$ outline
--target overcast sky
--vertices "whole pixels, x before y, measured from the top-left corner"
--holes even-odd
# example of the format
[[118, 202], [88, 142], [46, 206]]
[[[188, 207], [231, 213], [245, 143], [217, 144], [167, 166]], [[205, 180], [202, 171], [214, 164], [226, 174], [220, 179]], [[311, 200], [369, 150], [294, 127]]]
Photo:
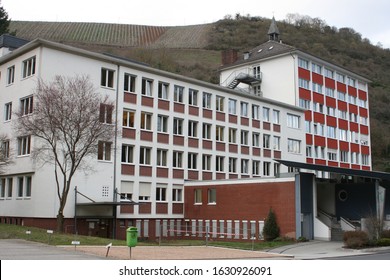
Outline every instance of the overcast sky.
[[111, 0], [107, 1], [97, 0], [0, 0], [3, 7], [8, 13], [10, 20], [51, 21], [84, 22], [97, 22], [165, 26], [203, 24], [217, 21], [227, 15], [234, 15], [238, 13], [242, 15], [260, 16], [267, 18], [274, 16], [279, 21], [285, 19], [287, 14], [296, 13], [309, 16], [313, 18], [317, 17], [323, 19], [329, 25], [339, 28], [350, 27], [361, 34], [363, 38], [368, 38], [372, 44], [382, 43], [385, 48], [390, 48], [390, 0], [328, 0], [324, 1], [312, 0], [194, 0]]

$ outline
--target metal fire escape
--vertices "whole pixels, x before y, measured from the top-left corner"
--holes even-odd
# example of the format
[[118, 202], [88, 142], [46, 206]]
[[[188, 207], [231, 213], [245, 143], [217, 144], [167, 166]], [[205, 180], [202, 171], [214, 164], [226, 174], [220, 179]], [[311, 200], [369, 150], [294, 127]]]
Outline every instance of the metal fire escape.
[[241, 83], [247, 84], [248, 85], [252, 87], [255, 86], [260, 85], [262, 80], [261, 77], [261, 73], [257, 75], [253, 75], [251, 69], [242, 69], [232, 73], [222, 84], [222, 85], [228, 87], [226, 88], [234, 89]]

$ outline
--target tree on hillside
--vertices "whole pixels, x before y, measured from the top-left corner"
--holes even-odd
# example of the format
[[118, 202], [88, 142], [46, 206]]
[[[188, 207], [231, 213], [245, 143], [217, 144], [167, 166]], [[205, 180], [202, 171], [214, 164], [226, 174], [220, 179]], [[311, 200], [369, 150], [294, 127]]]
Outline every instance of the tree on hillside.
[[[2, 6], [0, 6], [0, 35], [4, 34], [9, 33], [9, 26], [11, 21], [12, 20], [8, 19], [8, 14]], [[1, 0], [0, 3], [1, 5]]]
[[93, 171], [93, 162], [88, 164], [87, 158], [98, 158], [111, 152], [111, 143], [116, 127], [113, 123], [113, 102], [109, 101], [107, 97], [103, 98], [95, 89], [89, 78], [85, 76], [68, 77], [56, 76], [52, 82], [48, 83], [38, 79], [37, 85], [33, 92], [33, 99], [28, 107], [17, 114], [16, 128], [19, 135], [28, 135], [34, 137], [34, 146], [31, 153], [33, 159], [54, 165], [54, 174], [59, 205], [57, 217], [57, 230], [62, 233], [64, 229], [64, 216], [63, 212], [67, 201], [68, 194], [72, 184], [72, 179], [76, 172], [81, 170], [85, 172]]

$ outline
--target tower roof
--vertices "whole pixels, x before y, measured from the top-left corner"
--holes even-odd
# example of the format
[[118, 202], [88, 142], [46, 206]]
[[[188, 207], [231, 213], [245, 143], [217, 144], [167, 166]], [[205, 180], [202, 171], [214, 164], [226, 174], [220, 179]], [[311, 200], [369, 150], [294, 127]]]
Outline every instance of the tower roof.
[[278, 38], [280, 34], [279, 30], [277, 26], [275, 18], [273, 17], [268, 31], [269, 39], [274, 41], [278, 40]]

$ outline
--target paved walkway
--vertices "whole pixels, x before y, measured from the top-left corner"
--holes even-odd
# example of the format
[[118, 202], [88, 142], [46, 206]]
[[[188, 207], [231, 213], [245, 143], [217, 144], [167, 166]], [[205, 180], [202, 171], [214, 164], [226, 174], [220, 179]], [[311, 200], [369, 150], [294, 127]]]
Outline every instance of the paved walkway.
[[[254, 251], [231, 249], [208, 246], [138, 246], [131, 249], [131, 259], [140, 260], [191, 260], [256, 259], [314, 259], [367, 254], [373, 253], [367, 250], [357, 250], [345, 249], [342, 242], [310, 241], [311, 242], [298, 243], [264, 251]], [[120, 259], [125, 260], [130, 259], [130, 248], [123, 246], [117, 246], [111, 247], [106, 258], [107, 250], [106, 246], [77, 246], [76, 250], [73, 246], [55, 246], [22, 240], [0, 239], [0, 260], [99, 260], [106, 259], [116, 260]]]

